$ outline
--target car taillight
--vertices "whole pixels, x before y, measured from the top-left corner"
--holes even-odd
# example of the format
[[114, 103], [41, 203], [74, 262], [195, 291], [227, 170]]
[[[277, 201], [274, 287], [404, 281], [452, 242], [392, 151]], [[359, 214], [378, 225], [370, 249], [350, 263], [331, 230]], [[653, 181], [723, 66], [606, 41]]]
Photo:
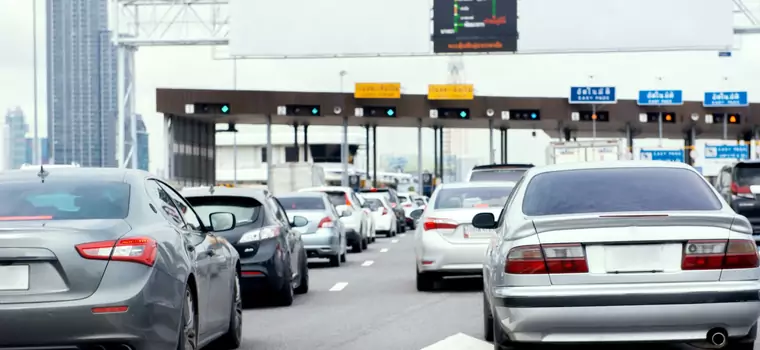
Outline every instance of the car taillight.
[[748, 186], [740, 186], [736, 183], [732, 181], [730, 188], [732, 194], [738, 196], [738, 197], [749, 198], [754, 198], [754, 195], [751, 191], [750, 187]]
[[116, 241], [115, 240], [86, 243], [74, 246], [78, 252], [84, 259], [122, 261], [139, 263], [149, 266], [153, 266], [155, 262], [157, 254], [157, 245], [156, 241], [148, 237], [136, 237], [132, 238], [127, 238]]
[[539, 245], [521, 246], [512, 248], [508, 254], [505, 266], [505, 272], [511, 274], [543, 274], [588, 273], [588, 267], [584, 249], [581, 244], [549, 244], [547, 245]]
[[456, 229], [459, 224], [455, 221], [447, 219], [431, 218], [427, 218], [423, 223], [423, 227], [424, 231], [432, 230], [449, 229]]
[[246, 243], [255, 242], [276, 237], [280, 235], [280, 226], [272, 226], [270, 227], [264, 227], [259, 229], [255, 229], [247, 232], [243, 234], [237, 243], [240, 244]]
[[757, 248], [755, 242], [750, 240], [696, 240], [694, 241], [688, 241], [685, 245], [682, 262], [681, 270], [705, 270], [732, 269], [755, 268], [759, 266], [759, 262]]
[[345, 205], [350, 207], [352, 204], [349, 196], [347, 195], [349, 194], [344, 194], [345, 200]]
[[330, 217], [326, 217], [322, 219], [321, 219], [319, 223], [318, 224], [318, 228], [330, 228], [334, 227], [334, 224], [331, 218]]
[[398, 207], [397, 206], [397, 204], [395, 203], [391, 203], [391, 207], [394, 208]]
[[387, 208], [383, 208], [382, 215], [387, 215], [388, 213], [388, 212]]
[[403, 207], [408, 208], [412, 207], [412, 204], [411, 203], [407, 203], [403, 205]]

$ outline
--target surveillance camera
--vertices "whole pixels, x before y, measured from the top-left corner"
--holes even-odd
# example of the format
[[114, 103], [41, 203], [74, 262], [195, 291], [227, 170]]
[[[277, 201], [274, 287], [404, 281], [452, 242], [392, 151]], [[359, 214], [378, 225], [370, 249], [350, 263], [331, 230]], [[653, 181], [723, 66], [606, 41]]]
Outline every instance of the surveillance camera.
[[536, 130], [532, 131], [532, 136], [535, 137], [536, 137], [536, 131], [534, 131]]
[[698, 122], [700, 115], [698, 113], [695, 113], [691, 114], [691, 119], [696, 122], [697, 120]]
[[486, 112], [486, 113], [488, 117], [492, 117], [495, 113], [496, 112], [492, 109], [488, 109]]
[[333, 111], [336, 115], [341, 113], [342, 112], [342, 108], [339, 106], [335, 106], [333, 110]]

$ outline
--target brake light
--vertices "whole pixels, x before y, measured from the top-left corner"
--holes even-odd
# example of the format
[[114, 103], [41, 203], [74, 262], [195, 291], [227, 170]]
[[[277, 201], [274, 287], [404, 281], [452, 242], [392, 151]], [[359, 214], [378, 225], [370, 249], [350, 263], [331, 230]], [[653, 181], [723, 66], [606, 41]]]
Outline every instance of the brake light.
[[153, 266], [155, 262], [157, 254], [157, 245], [156, 241], [148, 237], [136, 237], [134, 238], [127, 238], [116, 241], [104, 241], [80, 244], [75, 247], [78, 252], [84, 259], [122, 261], [139, 263], [149, 266]]
[[373, 188], [370, 189], [370, 192], [377, 192], [377, 189], [373, 187]]
[[754, 198], [754, 196], [751, 191], [750, 186], [740, 186], [736, 183], [732, 181], [730, 188], [732, 194], [740, 197], [749, 198]]
[[382, 215], [387, 215], [388, 213], [388, 212], [387, 208], [383, 208]]
[[755, 242], [750, 240], [701, 240], [697, 241], [688, 241], [684, 248], [681, 270], [704, 270], [757, 268], [759, 263], [757, 248]]
[[321, 219], [319, 223], [318, 224], [318, 228], [330, 228], [334, 227], [334, 223], [330, 217], [326, 217], [322, 219]]
[[451, 229], [457, 229], [458, 223], [452, 220], [447, 219], [431, 218], [426, 218], [423, 224], [424, 231], [432, 230]]
[[537, 245], [523, 246], [512, 248], [508, 254], [505, 266], [505, 272], [511, 274], [543, 274], [588, 273], [588, 265], [586, 260], [584, 248], [581, 244], [551, 244], [547, 245]]
[[412, 204], [411, 203], [407, 203], [403, 205], [403, 207], [408, 208], [412, 207]]
[[395, 203], [391, 203], [391, 207], [395, 209], [397, 206], [397, 204]]
[[345, 204], [346, 206], [350, 206], [352, 205], [351, 203], [350, 196], [349, 198], [348, 194], [344, 194], [345, 200]]

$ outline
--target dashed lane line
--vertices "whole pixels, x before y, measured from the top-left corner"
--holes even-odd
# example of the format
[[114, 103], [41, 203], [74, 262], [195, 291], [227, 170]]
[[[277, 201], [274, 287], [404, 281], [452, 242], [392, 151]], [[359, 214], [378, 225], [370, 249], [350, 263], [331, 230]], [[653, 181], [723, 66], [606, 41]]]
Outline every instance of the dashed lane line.
[[389, 249], [387, 248], [383, 248], [379, 251], [382, 253], [388, 252]]
[[364, 261], [361, 266], [363, 267], [367, 267], [371, 266], [374, 262], [375, 261], [369, 260], [365, 261]]
[[332, 287], [328, 290], [331, 291], [342, 291], [348, 284], [348, 282], [338, 282], [340, 283], [337, 283]]

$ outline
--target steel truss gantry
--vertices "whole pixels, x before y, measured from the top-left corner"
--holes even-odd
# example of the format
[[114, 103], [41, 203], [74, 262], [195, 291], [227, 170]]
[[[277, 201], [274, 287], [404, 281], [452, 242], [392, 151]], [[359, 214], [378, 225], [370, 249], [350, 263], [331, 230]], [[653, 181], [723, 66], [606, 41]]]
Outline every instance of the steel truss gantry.
[[[111, 7], [110, 15], [113, 33], [112, 39], [117, 48], [117, 107], [118, 111], [117, 134], [117, 166], [137, 168], [137, 125], [135, 105], [135, 85], [134, 54], [140, 46], [223, 46], [228, 44], [229, 23], [228, 0], [109, 0]], [[131, 144], [129, 150], [126, 149], [126, 111], [129, 111]]]

